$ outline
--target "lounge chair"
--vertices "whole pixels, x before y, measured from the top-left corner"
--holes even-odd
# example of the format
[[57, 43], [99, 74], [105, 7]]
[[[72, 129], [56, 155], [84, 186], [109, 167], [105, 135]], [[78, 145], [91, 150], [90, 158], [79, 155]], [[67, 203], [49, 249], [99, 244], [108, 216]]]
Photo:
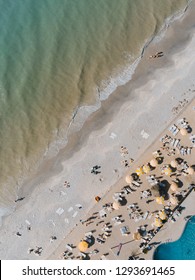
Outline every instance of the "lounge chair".
[[178, 147], [179, 143], [180, 143], [180, 139], [175, 139], [175, 141], [173, 145], [173, 147], [176, 147], [174, 148]]
[[87, 232], [86, 234], [85, 232], [85, 237], [92, 237], [92, 232]]
[[120, 233], [121, 231], [122, 236], [125, 236], [130, 234], [129, 228], [126, 226], [122, 226], [124, 227], [120, 228]]
[[169, 130], [174, 136], [178, 134], [179, 130], [177, 126], [174, 124], [169, 128]]

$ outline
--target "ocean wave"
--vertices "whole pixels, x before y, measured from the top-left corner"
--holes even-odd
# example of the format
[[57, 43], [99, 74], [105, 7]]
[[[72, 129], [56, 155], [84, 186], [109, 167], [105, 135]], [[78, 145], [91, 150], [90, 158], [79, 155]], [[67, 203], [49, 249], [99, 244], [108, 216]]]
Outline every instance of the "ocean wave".
[[125, 53], [126, 61], [125, 60], [126, 65], [118, 69], [113, 71], [114, 73], [100, 83], [100, 86], [96, 86], [94, 89], [94, 95], [96, 96], [96, 100], [95, 104], [89, 105], [77, 106], [72, 113], [72, 117], [67, 129], [62, 133], [61, 132], [62, 137], [59, 137], [59, 133], [55, 133], [56, 135], [56, 140], [51, 143], [46, 151], [45, 150], [44, 156], [51, 155], [49, 156], [55, 155], [59, 152], [61, 148], [65, 147], [68, 142], [68, 139], [72, 133], [77, 132], [82, 128], [85, 122], [89, 117], [93, 113], [98, 110], [101, 106], [101, 102], [106, 100], [119, 87], [129, 82], [132, 78], [146, 50], [152, 42], [158, 42], [163, 39], [167, 29], [171, 24], [177, 20], [181, 19], [187, 10], [192, 0], [188, 0], [188, 2], [184, 9], [178, 11], [169, 17], [165, 19], [164, 23], [158, 32], [155, 33], [145, 41], [137, 57], [132, 57], [131, 53]]

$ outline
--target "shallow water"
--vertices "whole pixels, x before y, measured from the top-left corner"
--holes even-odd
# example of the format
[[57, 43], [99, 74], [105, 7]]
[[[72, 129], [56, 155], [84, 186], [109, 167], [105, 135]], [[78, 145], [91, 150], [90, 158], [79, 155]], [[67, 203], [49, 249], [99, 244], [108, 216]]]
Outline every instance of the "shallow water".
[[[96, 104], [98, 98], [104, 99], [115, 90], [118, 85], [123, 84], [129, 80], [137, 64], [136, 60], [140, 55], [145, 44], [158, 33], [165, 21], [173, 14], [186, 6], [188, 0], [166, 0], [162, 1], [148, 0], [125, 0], [121, 1], [115, 0], [86, 0], [80, 1], [62, 0], [19, 0], [15, 1], [9, 0], [0, 0], [0, 87], [0, 203], [2, 207], [8, 205], [15, 197], [18, 189], [22, 183], [24, 177], [31, 173], [47, 155], [50, 149], [54, 154], [67, 142], [67, 129], [75, 112], [80, 106]], [[81, 118], [85, 119], [86, 115], [84, 110]], [[91, 108], [87, 107], [88, 114]]]

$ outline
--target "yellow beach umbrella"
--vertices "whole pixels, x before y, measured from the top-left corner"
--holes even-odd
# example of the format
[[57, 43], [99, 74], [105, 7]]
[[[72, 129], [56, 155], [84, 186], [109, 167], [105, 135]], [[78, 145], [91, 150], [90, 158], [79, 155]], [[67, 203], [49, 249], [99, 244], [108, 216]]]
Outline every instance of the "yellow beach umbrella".
[[119, 210], [120, 206], [121, 206], [119, 202], [117, 201], [113, 202], [113, 205], [112, 206], [114, 210]]
[[141, 236], [139, 232], [135, 232], [133, 235], [134, 240], [138, 241], [139, 240], [141, 239]]
[[164, 174], [168, 176], [170, 176], [172, 172], [171, 168], [170, 167], [166, 167], [163, 171]]
[[132, 176], [131, 175], [127, 175], [125, 178], [125, 180], [127, 184], [131, 184], [133, 180]]
[[156, 202], [159, 204], [163, 204], [164, 203], [164, 199], [161, 195], [160, 197], [156, 197]]
[[187, 168], [187, 172], [189, 175], [193, 175], [194, 174], [194, 170], [193, 167], [189, 167]]
[[155, 218], [154, 224], [157, 228], [158, 227], [162, 226], [162, 220], [158, 218]]
[[156, 167], [158, 164], [158, 162], [156, 158], [154, 158], [150, 161], [150, 165], [153, 167]]
[[150, 172], [150, 170], [151, 170], [149, 165], [147, 164], [146, 163], [143, 167], [144, 174], [145, 172], [146, 174]]
[[170, 164], [173, 168], [177, 168], [178, 166], [178, 162], [176, 160], [172, 160]]
[[164, 211], [160, 211], [159, 214], [160, 219], [162, 220], [166, 220], [167, 218], [167, 216], [165, 212]]
[[78, 245], [78, 249], [82, 252], [84, 252], [88, 249], [89, 245], [86, 241], [81, 241]]
[[181, 128], [180, 132], [182, 136], [188, 135], [186, 134], [188, 133], [186, 129], [187, 128]]
[[136, 169], [136, 174], [139, 176], [144, 174], [143, 168], [141, 167], [140, 167]]
[[178, 184], [175, 182], [173, 180], [170, 186], [171, 190], [175, 192], [176, 191], [178, 190]]

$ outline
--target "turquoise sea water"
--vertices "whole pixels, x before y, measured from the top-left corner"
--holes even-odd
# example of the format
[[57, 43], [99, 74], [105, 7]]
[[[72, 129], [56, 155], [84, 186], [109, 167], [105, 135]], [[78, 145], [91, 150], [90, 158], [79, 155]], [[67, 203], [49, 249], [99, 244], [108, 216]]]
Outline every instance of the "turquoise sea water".
[[166, 0], [160, 1], [150, 0], [38, 0], [0, 0], [0, 207], [4, 207], [15, 198], [16, 192], [25, 177], [38, 167], [39, 163], [44, 159], [51, 148], [57, 150], [65, 144], [67, 140], [66, 132], [74, 112], [82, 105], [95, 104], [99, 96], [103, 99], [115, 90], [118, 85], [123, 84], [129, 80], [133, 71], [131, 66], [140, 55], [145, 44], [158, 33], [167, 19], [186, 6], [188, 0]]
[[162, 244], [156, 248], [154, 255], [154, 260], [195, 260], [195, 216], [194, 216], [189, 219], [181, 236], [177, 241], [164, 244]]

